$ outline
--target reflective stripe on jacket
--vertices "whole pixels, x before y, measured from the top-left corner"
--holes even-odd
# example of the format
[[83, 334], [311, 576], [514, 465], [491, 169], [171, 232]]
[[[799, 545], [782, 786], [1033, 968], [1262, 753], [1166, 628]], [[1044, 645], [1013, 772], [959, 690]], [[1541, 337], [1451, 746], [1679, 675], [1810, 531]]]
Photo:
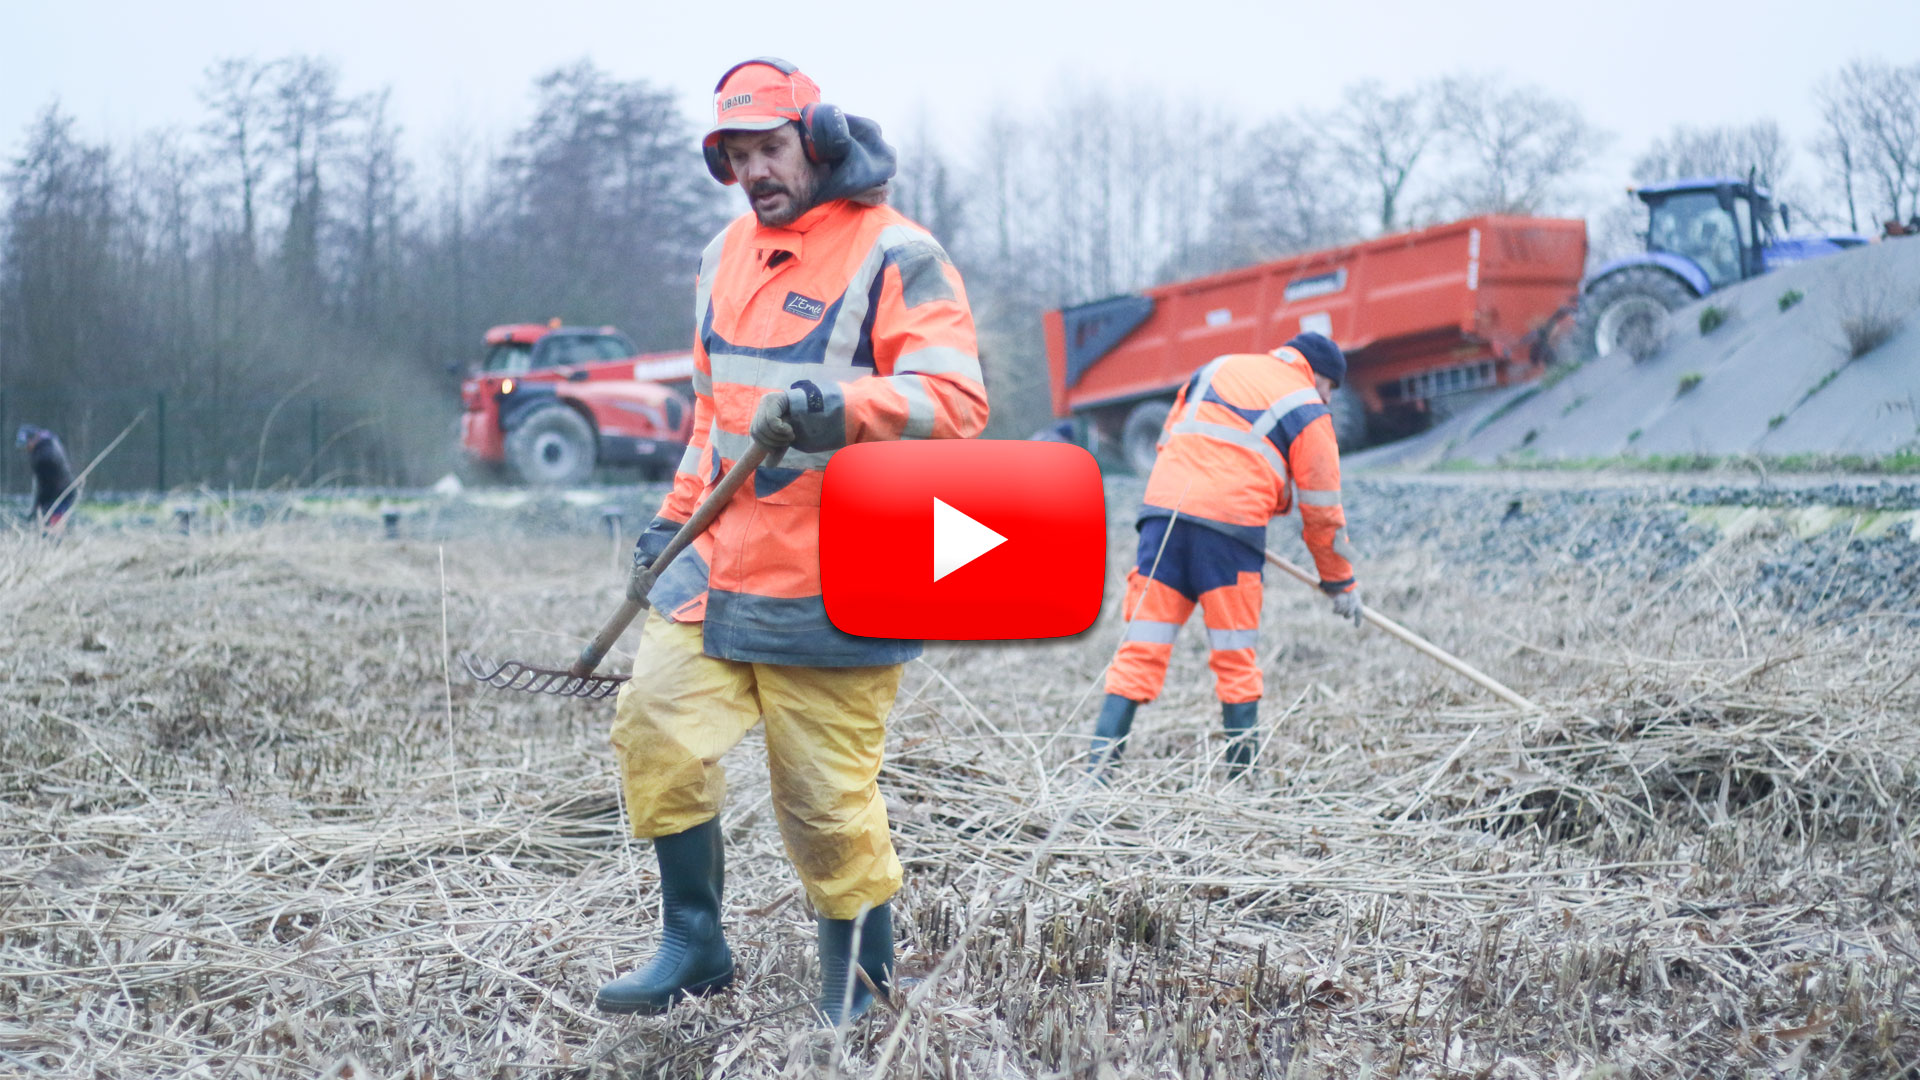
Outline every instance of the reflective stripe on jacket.
[[1354, 576], [1341, 501], [1338, 453], [1331, 417], [1314, 384], [1312, 371], [1297, 350], [1285, 347], [1272, 354], [1228, 354], [1209, 362], [1181, 389], [1160, 437], [1159, 453], [1143, 500], [1141, 518], [1172, 515], [1223, 532], [1257, 549], [1264, 548], [1266, 523], [1299, 503], [1303, 535], [1319, 571], [1322, 588], [1332, 594], [1353, 588]]
[[837, 667], [901, 662], [919, 654], [919, 642], [852, 637], [829, 624], [821, 597], [818, 536], [822, 472], [836, 449], [854, 442], [907, 438], [965, 438], [983, 430], [988, 410], [971, 315], [960, 276], [932, 236], [891, 208], [837, 199], [816, 207], [785, 228], [762, 227], [750, 213], [734, 221], [703, 253], [696, 291], [694, 436], [651, 532], [655, 551], [750, 444], [750, 422], [763, 395], [798, 387], [807, 393], [808, 410], [792, 417], [797, 439], [776, 466], [762, 466], [688, 552], [667, 569], [650, 596], [657, 610], [676, 622], [705, 621], [704, 650], [719, 659]]

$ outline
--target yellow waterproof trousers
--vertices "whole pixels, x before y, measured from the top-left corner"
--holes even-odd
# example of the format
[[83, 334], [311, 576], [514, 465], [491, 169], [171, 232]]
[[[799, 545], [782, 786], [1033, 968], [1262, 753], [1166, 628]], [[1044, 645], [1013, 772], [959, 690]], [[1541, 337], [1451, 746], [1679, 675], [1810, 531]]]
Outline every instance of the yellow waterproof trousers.
[[725, 795], [725, 770], [718, 759], [764, 719], [774, 809], [785, 846], [816, 912], [832, 919], [849, 919], [891, 898], [901, 886], [902, 868], [890, 842], [888, 819], [875, 782], [882, 760], [885, 724], [901, 679], [903, 665], [839, 668], [790, 666], [722, 660], [704, 654], [701, 623], [675, 623], [651, 612], [645, 621], [631, 680], [620, 689], [611, 733], [633, 835], [642, 838], [676, 834], [715, 817]]

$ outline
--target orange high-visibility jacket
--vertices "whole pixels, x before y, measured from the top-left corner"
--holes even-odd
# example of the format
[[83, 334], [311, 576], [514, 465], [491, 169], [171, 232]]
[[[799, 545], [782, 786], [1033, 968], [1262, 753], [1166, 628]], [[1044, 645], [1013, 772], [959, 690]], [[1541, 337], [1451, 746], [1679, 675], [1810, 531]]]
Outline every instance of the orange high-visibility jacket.
[[836, 198], [811, 209], [786, 228], [764, 227], [750, 213], [733, 221], [703, 253], [696, 289], [695, 428], [670, 495], [649, 531], [659, 547], [751, 443], [749, 425], [762, 396], [796, 387], [805, 392], [809, 409], [792, 417], [797, 437], [776, 467], [762, 465], [695, 544], [666, 569], [650, 596], [655, 608], [676, 622], [704, 621], [705, 653], [722, 659], [817, 666], [854, 666], [902, 662], [919, 654], [919, 642], [855, 637], [838, 632], [827, 620], [821, 594], [818, 521], [823, 471], [836, 448], [859, 441], [971, 437], [983, 430], [988, 410], [971, 314], [960, 277], [932, 235], [889, 207]]
[[1331, 417], [1319, 395], [1306, 359], [1295, 349], [1283, 348], [1272, 354], [1228, 354], [1206, 364], [1180, 391], [1160, 436], [1158, 457], [1150, 476], [1139, 517], [1172, 516], [1178, 507], [1178, 519], [1228, 534], [1258, 550], [1264, 548], [1267, 521], [1300, 504], [1303, 537], [1318, 568], [1322, 589], [1332, 594], [1351, 590], [1355, 583], [1341, 500], [1338, 453]]

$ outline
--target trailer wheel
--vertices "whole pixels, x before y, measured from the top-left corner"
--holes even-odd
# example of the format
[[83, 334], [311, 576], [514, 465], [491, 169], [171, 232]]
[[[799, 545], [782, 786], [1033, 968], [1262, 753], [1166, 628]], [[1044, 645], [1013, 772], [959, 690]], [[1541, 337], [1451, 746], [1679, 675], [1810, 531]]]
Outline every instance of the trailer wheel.
[[1130, 411], [1123, 426], [1121, 442], [1124, 459], [1129, 468], [1137, 475], [1144, 477], [1150, 473], [1157, 458], [1157, 441], [1173, 404], [1164, 398], [1141, 402]]
[[1357, 392], [1349, 388], [1342, 387], [1334, 390], [1329, 408], [1339, 450], [1343, 452], [1354, 452], [1369, 444], [1369, 423], [1364, 401]]
[[562, 405], [549, 405], [526, 417], [506, 438], [505, 453], [510, 466], [522, 483], [535, 486], [565, 486], [583, 483], [591, 476], [596, 459], [594, 433], [588, 422], [572, 409]]
[[1599, 359], [1620, 350], [1641, 361], [1649, 358], [1661, 349], [1667, 330], [1667, 314], [1697, 298], [1691, 287], [1665, 270], [1642, 266], [1626, 268], [1597, 281], [1581, 300], [1576, 338], [1585, 353]]

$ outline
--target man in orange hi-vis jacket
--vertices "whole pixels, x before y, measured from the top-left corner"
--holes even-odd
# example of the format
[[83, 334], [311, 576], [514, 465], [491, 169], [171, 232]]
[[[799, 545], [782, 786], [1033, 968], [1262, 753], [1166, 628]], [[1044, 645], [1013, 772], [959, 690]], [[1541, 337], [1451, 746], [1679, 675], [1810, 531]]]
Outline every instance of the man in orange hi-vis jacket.
[[1122, 644], [1106, 678], [1107, 695], [1097, 722], [1090, 769], [1097, 772], [1122, 750], [1139, 704], [1159, 695], [1176, 633], [1198, 604], [1203, 613], [1225, 729], [1229, 772], [1238, 777], [1254, 759], [1256, 712], [1264, 686], [1256, 655], [1267, 521], [1299, 505], [1302, 533], [1337, 615], [1360, 622], [1362, 616], [1341, 501], [1338, 455], [1328, 402], [1345, 375], [1345, 357], [1331, 339], [1305, 332], [1270, 354], [1236, 354], [1219, 357], [1202, 368], [1179, 392], [1162, 433], [1139, 517], [1138, 567], [1130, 573], [1122, 615], [1127, 621]]
[[662, 880], [662, 942], [649, 965], [600, 988], [597, 1006], [611, 1012], [660, 1012], [680, 997], [717, 991], [731, 983], [735, 967], [721, 930], [723, 754], [764, 721], [774, 816], [817, 918], [822, 972], [819, 1009], [835, 1025], [860, 1015], [892, 975], [891, 901], [903, 880], [877, 785], [886, 722], [906, 661], [919, 654], [920, 642], [854, 637], [834, 629], [823, 608], [818, 543], [822, 472], [836, 449], [859, 441], [972, 437], [984, 428], [988, 410], [971, 315], [961, 279], [934, 237], [884, 203], [896, 159], [876, 124], [824, 103], [814, 82], [782, 59], [756, 58], [729, 69], [716, 86], [714, 125], [703, 140], [706, 164], [717, 182], [740, 185], [751, 206], [705, 248], [695, 287], [695, 428], [670, 495], [636, 546], [636, 566], [647, 566], [730, 466], [756, 441], [780, 449], [654, 585], [631, 680], [620, 691], [612, 734], [633, 836], [652, 839]]

